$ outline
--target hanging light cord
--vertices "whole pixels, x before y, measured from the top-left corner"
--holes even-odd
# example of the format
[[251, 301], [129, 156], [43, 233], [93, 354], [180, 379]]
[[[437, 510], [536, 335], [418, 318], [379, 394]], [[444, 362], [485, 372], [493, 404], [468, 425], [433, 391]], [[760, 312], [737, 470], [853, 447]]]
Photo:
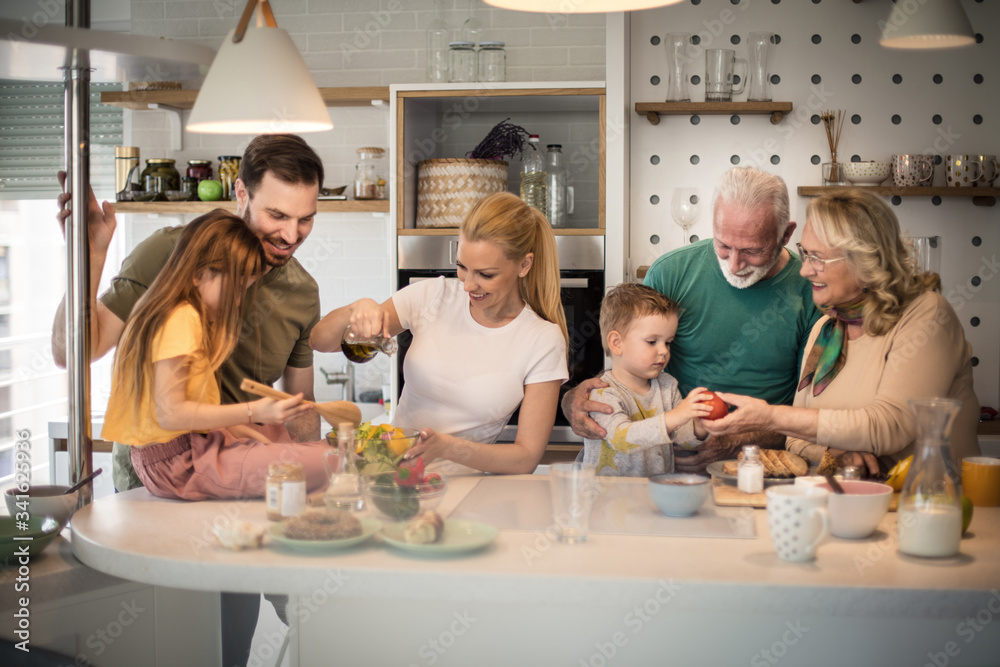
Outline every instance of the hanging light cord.
[[272, 28], [276, 28], [277, 24], [268, 0], [248, 0], [233, 36], [233, 43], [241, 43], [254, 11], [259, 5], [263, 14], [266, 24]]

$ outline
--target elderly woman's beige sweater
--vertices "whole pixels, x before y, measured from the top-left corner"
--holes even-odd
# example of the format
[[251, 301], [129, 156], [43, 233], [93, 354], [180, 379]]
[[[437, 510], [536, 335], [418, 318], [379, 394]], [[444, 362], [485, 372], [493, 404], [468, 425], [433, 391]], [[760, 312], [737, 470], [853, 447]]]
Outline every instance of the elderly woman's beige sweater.
[[[899, 322], [885, 336], [864, 335], [847, 343], [847, 359], [844, 368], [819, 396], [813, 396], [811, 386], [796, 392], [794, 406], [820, 409], [816, 444], [788, 437], [786, 448], [816, 462], [827, 447], [874, 453], [883, 465], [891, 465], [914, 452], [915, 428], [907, 401], [912, 398], [946, 397], [961, 400], [962, 407], [953, 429], [951, 442], [952, 458], [960, 468], [962, 457], [979, 455], [977, 428], [980, 406], [974, 391], [971, 360], [972, 351], [955, 311], [943, 296], [935, 292], [927, 292], [914, 300], [905, 310]], [[807, 355], [828, 317], [823, 316], [813, 327], [805, 349]]]

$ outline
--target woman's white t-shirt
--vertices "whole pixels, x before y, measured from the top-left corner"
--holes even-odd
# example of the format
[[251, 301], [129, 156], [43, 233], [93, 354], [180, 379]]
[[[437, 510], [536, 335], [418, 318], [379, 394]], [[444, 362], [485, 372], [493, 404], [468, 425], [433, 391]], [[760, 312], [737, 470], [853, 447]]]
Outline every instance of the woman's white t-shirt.
[[524, 396], [524, 385], [568, 379], [566, 343], [558, 326], [542, 319], [526, 305], [514, 320], [499, 328], [490, 328], [477, 323], [471, 315], [469, 298], [459, 280], [440, 277], [414, 283], [398, 291], [392, 298], [401, 326], [412, 333], [413, 341], [406, 354], [403, 366], [405, 383], [393, 420], [395, 426], [421, 429], [427, 426], [439, 433], [450, 434], [479, 443], [494, 443]]

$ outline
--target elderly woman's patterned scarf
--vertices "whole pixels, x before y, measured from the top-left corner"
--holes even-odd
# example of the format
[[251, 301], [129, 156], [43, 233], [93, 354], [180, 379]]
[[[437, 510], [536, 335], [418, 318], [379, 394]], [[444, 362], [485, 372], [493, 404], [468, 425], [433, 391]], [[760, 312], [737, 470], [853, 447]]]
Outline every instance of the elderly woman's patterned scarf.
[[847, 342], [846, 333], [847, 325], [863, 323], [862, 310], [868, 294], [863, 294], [853, 301], [832, 307], [827, 314], [829, 318], [823, 325], [817, 338], [807, 358], [798, 390], [800, 391], [812, 383], [812, 396], [818, 396], [832, 381], [846, 364]]

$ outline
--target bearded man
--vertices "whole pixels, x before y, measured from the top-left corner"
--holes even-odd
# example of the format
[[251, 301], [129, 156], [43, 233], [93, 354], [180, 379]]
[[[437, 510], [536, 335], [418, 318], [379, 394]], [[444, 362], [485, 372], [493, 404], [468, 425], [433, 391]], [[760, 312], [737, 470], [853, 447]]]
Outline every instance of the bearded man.
[[[681, 317], [666, 371], [677, 379], [682, 396], [696, 387], [755, 396], [774, 404], [791, 404], [795, 393], [801, 359], [811, 327], [820, 315], [813, 302], [810, 282], [800, 276], [801, 258], [785, 248], [797, 224], [790, 221], [788, 188], [780, 177], [753, 168], [739, 167], [726, 171], [713, 196], [713, 237], [663, 254], [652, 264], [643, 282], [681, 305]], [[767, 445], [777, 437], [770, 433], [712, 437], [696, 452], [675, 444], [676, 468], [678, 472], [700, 472], [712, 461], [732, 458], [743, 443]], [[578, 435], [589, 438], [604, 438], [603, 429], [588, 415], [592, 411], [608, 412], [608, 406], [588, 399], [591, 390], [608, 385], [594, 378], [565, 394], [561, 408]]]

